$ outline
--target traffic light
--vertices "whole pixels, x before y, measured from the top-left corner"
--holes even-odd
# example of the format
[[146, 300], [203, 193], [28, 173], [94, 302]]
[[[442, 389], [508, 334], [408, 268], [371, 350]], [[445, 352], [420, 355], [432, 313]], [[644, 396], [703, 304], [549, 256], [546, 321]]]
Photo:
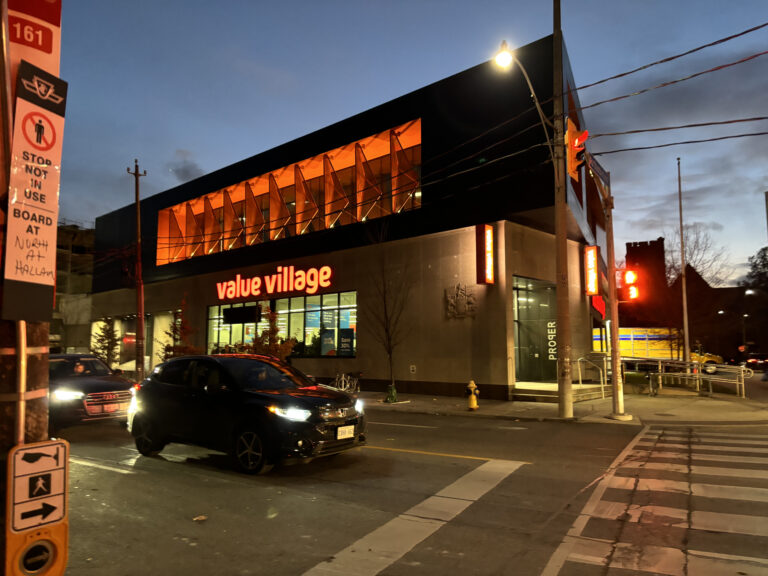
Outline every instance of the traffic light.
[[579, 178], [579, 167], [584, 161], [584, 144], [588, 137], [588, 130], [580, 131], [569, 117], [567, 120], [567, 128], [565, 136], [567, 171], [570, 177], [578, 182]]
[[620, 285], [618, 291], [619, 301], [627, 302], [628, 301], [635, 301], [640, 299], [641, 293], [639, 285], [640, 275], [635, 269], [625, 269], [621, 271], [620, 278]]

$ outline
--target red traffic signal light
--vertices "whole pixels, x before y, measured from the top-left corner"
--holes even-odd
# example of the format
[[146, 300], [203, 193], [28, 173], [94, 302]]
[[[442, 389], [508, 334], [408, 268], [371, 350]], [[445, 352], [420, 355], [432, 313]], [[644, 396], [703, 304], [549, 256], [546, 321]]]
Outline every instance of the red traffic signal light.
[[567, 172], [571, 178], [577, 181], [579, 180], [579, 167], [584, 161], [584, 144], [588, 137], [588, 130], [579, 131], [576, 127], [572, 120], [568, 117], [567, 122], [567, 128], [565, 138]]
[[640, 275], [635, 269], [626, 269], [621, 271], [621, 277], [620, 275], [621, 284], [619, 288], [619, 301], [633, 301], [639, 299], [641, 294], [639, 286]]

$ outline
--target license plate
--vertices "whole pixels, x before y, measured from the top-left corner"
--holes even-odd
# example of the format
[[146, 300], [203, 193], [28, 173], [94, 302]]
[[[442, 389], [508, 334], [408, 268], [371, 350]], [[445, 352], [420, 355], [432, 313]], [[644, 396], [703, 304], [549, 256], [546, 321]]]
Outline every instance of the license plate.
[[105, 404], [103, 407], [104, 412], [114, 412], [119, 410], [120, 406], [121, 405], [117, 403], [113, 403], [111, 404]]
[[352, 438], [354, 435], [354, 425], [350, 425], [346, 426], [342, 426], [337, 429], [337, 439], [343, 439]]

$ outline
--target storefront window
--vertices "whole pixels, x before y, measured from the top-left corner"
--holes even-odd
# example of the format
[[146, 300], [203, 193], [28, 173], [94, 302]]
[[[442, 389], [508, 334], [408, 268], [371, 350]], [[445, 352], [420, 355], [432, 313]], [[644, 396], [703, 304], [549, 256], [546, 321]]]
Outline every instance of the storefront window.
[[[307, 357], [338, 356], [353, 357], [356, 352], [357, 305], [355, 292], [339, 293], [288, 298], [243, 304], [212, 306], [208, 309], [207, 349], [210, 353], [232, 351], [248, 351], [257, 337], [269, 327], [267, 311], [271, 310], [277, 313], [278, 337], [283, 338], [293, 338], [297, 341], [292, 355]], [[260, 323], [232, 321], [228, 324], [226, 319], [239, 318], [233, 309], [258, 305], [262, 306], [262, 317]]]

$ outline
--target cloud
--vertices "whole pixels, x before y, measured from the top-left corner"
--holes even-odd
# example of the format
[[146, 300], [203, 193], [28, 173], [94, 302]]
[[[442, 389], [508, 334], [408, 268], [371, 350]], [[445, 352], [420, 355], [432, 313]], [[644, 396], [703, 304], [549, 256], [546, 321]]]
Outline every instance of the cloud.
[[170, 173], [172, 173], [179, 183], [184, 183], [202, 176], [206, 173], [192, 157], [192, 153], [188, 150], [178, 149], [175, 152], [175, 156], [174, 160], [170, 161], [166, 165]]

